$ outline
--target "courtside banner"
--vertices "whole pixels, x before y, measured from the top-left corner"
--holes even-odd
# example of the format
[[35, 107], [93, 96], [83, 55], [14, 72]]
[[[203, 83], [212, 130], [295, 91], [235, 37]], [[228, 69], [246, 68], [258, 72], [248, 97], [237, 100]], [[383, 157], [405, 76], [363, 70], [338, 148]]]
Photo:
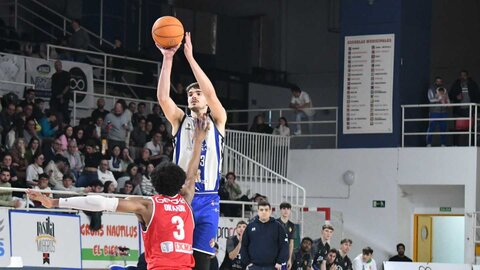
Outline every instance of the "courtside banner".
[[[35, 86], [36, 95], [41, 98], [50, 99], [51, 93], [51, 77], [56, 72], [54, 66], [54, 61], [49, 61], [42, 59], [30, 58], [26, 58], [26, 82], [36, 85]], [[70, 74], [70, 91], [79, 91], [93, 94], [93, 73], [92, 66], [87, 64], [68, 61], [62, 61], [62, 67], [64, 71], [68, 71]], [[93, 103], [93, 96], [77, 95], [77, 105], [91, 107]], [[73, 94], [72, 92], [70, 104], [73, 104]]]
[[242, 220], [247, 221], [245, 218], [245, 220], [240, 218], [234, 218], [220, 217], [219, 222], [217, 234], [217, 242], [219, 246], [219, 249], [217, 257], [220, 266], [225, 257], [226, 247], [227, 238], [235, 234], [235, 229], [238, 222]]
[[[90, 218], [81, 212], [81, 226], [80, 230], [82, 238], [82, 259], [84, 268], [107, 268], [113, 264], [118, 264], [123, 265], [125, 261], [128, 265], [136, 265], [139, 256], [140, 244], [139, 237], [141, 237], [139, 229], [138, 221], [135, 215], [131, 214], [120, 214], [104, 212], [101, 217], [101, 228], [97, 231], [90, 230]], [[126, 248], [129, 250], [128, 255], [122, 255], [120, 251]]]
[[398, 262], [384, 262], [384, 269], [387, 270], [471, 270], [473, 265], [467, 264], [459, 264], [437, 263], [418, 263]]
[[71, 214], [36, 212], [29, 212], [14, 210], [10, 210], [10, 216], [11, 248], [11, 255], [21, 257], [23, 261], [24, 266], [31, 267], [38, 267], [82, 269], [81, 254], [81, 243], [79, 225], [79, 216]]
[[8, 208], [0, 208], [0, 267], [5, 267], [9, 265], [10, 263], [10, 237], [9, 232], [10, 234], [9, 227], [9, 212]]
[[[25, 58], [21, 56], [6, 54], [0, 54], [0, 81], [7, 81], [23, 83], [25, 82]], [[20, 98], [24, 97], [23, 96], [25, 86], [21, 85], [16, 85], [4, 83], [0, 83], [0, 94], [3, 95], [7, 93], [12, 92], [16, 94]]]

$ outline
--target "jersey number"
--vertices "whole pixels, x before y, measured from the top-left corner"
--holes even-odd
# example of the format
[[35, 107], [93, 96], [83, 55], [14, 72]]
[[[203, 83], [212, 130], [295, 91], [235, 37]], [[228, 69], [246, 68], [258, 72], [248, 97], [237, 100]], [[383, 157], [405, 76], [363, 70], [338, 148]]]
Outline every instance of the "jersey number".
[[177, 232], [176, 230], [175, 232], [174, 230], [173, 235], [176, 240], [184, 240], [185, 236], [184, 226], [184, 222], [182, 218], [179, 216], [173, 216], [171, 220], [172, 224], [176, 225]]
[[206, 166], [205, 165], [205, 157], [206, 159], [205, 155], [201, 155], [200, 157], [200, 161], [199, 165], [202, 167]]

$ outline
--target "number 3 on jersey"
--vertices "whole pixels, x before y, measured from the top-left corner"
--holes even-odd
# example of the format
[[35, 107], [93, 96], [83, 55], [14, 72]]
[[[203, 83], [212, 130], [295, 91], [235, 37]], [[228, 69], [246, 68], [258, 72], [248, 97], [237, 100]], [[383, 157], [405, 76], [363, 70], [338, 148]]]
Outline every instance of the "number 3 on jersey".
[[200, 157], [200, 159], [199, 166], [204, 167], [205, 165], [205, 158], [206, 158], [205, 154], [202, 154]]
[[184, 240], [185, 236], [184, 226], [184, 222], [182, 218], [179, 216], [173, 216], [171, 220], [172, 224], [177, 225], [176, 227], [177, 231], [175, 231], [174, 230], [173, 235], [176, 240]]

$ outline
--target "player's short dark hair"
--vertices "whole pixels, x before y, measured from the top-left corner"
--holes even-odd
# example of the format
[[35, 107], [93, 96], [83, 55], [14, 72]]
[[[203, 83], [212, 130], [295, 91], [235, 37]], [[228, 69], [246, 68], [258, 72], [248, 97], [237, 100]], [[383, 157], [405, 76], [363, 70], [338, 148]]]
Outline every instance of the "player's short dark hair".
[[0, 170], [0, 173], [7, 172], [11, 173], [10, 172], [10, 170], [8, 168], [4, 167], [3, 166]]
[[240, 225], [248, 225], [244, 220], [241, 220], [237, 223], [236, 227], [238, 227]]
[[354, 243], [353, 242], [351, 239], [345, 238], [346, 239], [342, 239], [340, 243], [340, 244], [349, 243], [350, 245]]
[[313, 244], [313, 242], [312, 238], [308, 237], [304, 237], [301, 241], [301, 242], [308, 241], [312, 244]]
[[327, 252], [329, 253], [333, 253], [337, 254], [338, 251], [336, 250], [338, 249], [332, 248]]
[[180, 167], [172, 162], [164, 162], [157, 166], [151, 175], [152, 183], [158, 193], [169, 196], [173, 196], [177, 194], [181, 189], [184, 183], [185, 183], [186, 175], [185, 171]]
[[369, 255], [373, 254], [373, 250], [372, 248], [367, 246], [368, 247], [363, 248], [362, 250], [362, 254], [365, 255]]
[[291, 209], [292, 207], [290, 203], [288, 202], [282, 202], [279, 207], [281, 209]]
[[38, 175], [38, 180], [42, 179], [43, 178], [48, 180], [49, 178], [48, 174], [44, 173]]
[[97, 181], [93, 181], [90, 186], [93, 187], [101, 186], [103, 189], [104, 185], [100, 180], [95, 180]]
[[129, 185], [131, 185], [133, 188], [133, 182], [129, 180], [127, 180], [126, 182], [125, 180], [124, 186]]
[[62, 180], [64, 180], [71, 179], [73, 182], [74, 178], [71, 174], [66, 173], [68, 174], [63, 175]]
[[199, 82], [196, 82], [191, 84], [186, 87], [186, 92], [188, 93], [189, 90], [194, 89], [200, 89], [200, 87], [198, 83]]
[[330, 230], [334, 231], [334, 227], [333, 226], [329, 224], [326, 224], [322, 226], [322, 231], [326, 229], [330, 229]]
[[301, 90], [299, 86], [294, 84], [293, 83], [290, 87], [291, 92], [301, 92]]
[[266, 200], [260, 200], [258, 203], [258, 207], [263, 206], [268, 206], [270, 209], [271, 207], [270, 203]]
[[396, 247], [398, 251], [399, 247], [403, 247], [403, 249], [405, 249], [405, 245], [402, 243], [398, 243]]
[[234, 172], [228, 172], [225, 176], [225, 178], [229, 178], [227, 177], [231, 175], [235, 178], [233, 179], [236, 179], [236, 176]]

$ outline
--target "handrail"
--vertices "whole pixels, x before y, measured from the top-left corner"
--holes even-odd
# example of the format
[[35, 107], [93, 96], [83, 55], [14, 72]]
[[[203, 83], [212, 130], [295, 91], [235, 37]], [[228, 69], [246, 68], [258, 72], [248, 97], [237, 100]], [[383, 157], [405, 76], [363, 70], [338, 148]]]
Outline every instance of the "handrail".
[[33, 89], [35, 89], [35, 85], [34, 84], [26, 83], [16, 82], [10, 81], [0, 80], [0, 83], [10, 84], [17, 85], [21, 85], [31, 87]]
[[[270, 109], [240, 109], [228, 110], [228, 112], [253, 112], [251, 111], [259, 112], [278, 111], [295, 111], [295, 109], [289, 108], [272, 108]], [[338, 108], [339, 107], [335, 107], [331, 106], [333, 107], [312, 107], [307, 109], [316, 110], [337, 110]]]

